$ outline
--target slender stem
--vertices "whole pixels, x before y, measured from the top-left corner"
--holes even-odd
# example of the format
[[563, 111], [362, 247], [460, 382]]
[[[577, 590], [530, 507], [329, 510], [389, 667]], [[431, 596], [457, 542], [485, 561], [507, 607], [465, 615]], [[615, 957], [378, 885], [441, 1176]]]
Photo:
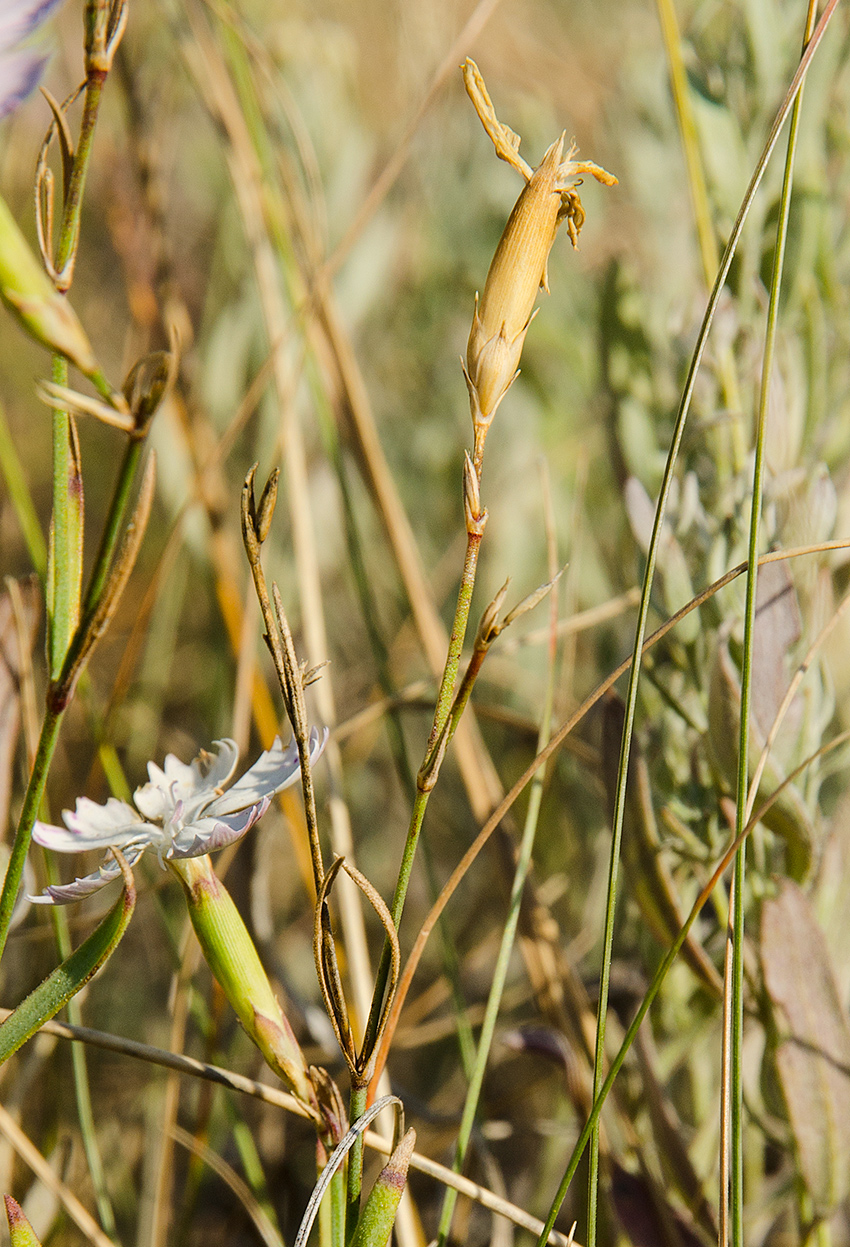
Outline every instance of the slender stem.
[[341, 1166], [332, 1179], [330, 1190], [330, 1241], [331, 1247], [345, 1247], [346, 1237], [346, 1225], [347, 1197], [344, 1172]]
[[67, 291], [72, 281], [75, 257], [79, 237], [82, 202], [103, 86], [106, 78], [105, 71], [92, 69], [88, 74], [80, 133], [75, 154], [73, 169], [66, 195], [62, 225], [58, 242], [55, 265], [58, 276], [57, 286], [61, 291]]
[[[433, 724], [426, 751], [426, 762], [432, 752], [449, 717], [459, 664], [469, 616], [481, 539], [481, 533], [469, 532], [466, 555], [446, 661], [435, 710]], [[391, 907], [392, 917], [397, 930], [400, 924], [417, 845], [430, 793], [418, 786]], [[374, 1043], [389, 972], [390, 960], [389, 942], [385, 941], [377, 974], [375, 988], [364, 1040], [364, 1050]]]
[[31, 774], [24, 800], [0, 899], [0, 957], [2, 957], [14, 907], [20, 886], [27, 854], [31, 840], [33, 827], [44, 792], [49, 768], [55, 748], [64, 711], [47, 708], [45, 715]]
[[[445, 666], [435, 709], [433, 726], [428, 744], [428, 754], [433, 749], [449, 715], [468, 621], [481, 541], [481, 533], [469, 532], [466, 553], [453, 626], [450, 638]], [[395, 899], [393, 913], [395, 918]]]
[[[361, 1132], [356, 1138], [349, 1152], [347, 1182], [347, 1203], [345, 1223], [345, 1243], [350, 1242], [355, 1230], [359, 1214], [363, 1164], [363, 1136]], [[366, 1111], [368, 1088], [368, 1082], [360, 1083], [352, 1082], [349, 1104], [349, 1117], [352, 1127]]]
[[[802, 86], [792, 108], [777, 228], [765, 337], [756, 436], [751, 503], [743, 645], [737, 789], [736, 835], [740, 835], [745, 824], [749, 773], [748, 751], [752, 692], [752, 669], [758, 573], [758, 559], [766, 432], [770, 391], [793, 179], [793, 167], [802, 101]], [[745, 852], [742, 847], [736, 858], [732, 977], [730, 1121], [731, 1127], [730, 1219], [731, 1239], [735, 1247], [744, 1247], [743, 1213], [744, 1202], [743, 1181], [743, 966], [745, 914]], [[804, 51], [815, 27], [816, 0], [810, 0], [803, 43]]]
[[86, 594], [83, 617], [88, 617], [97, 606], [107, 578], [118, 541], [122, 524], [144, 444], [144, 438], [134, 437], [129, 440], [114, 491], [110, 508], [104, 528], [99, 549]]
[[[647, 563], [638, 614], [626, 706], [615, 806], [606, 908], [605, 933], [598, 1014], [594, 1072], [594, 1102], [601, 1094], [604, 1036], [610, 974], [614, 911], [616, 904], [620, 854], [631, 740], [636, 709], [638, 683], [653, 580], [665, 512], [675, 465], [709, 332], [745, 221], [782, 127], [800, 90], [812, 58], [839, 1], [829, 0], [781, 104], [753, 173], [728, 241], [708, 302], [691, 361], [675, 423], [671, 446], [663, 476], [653, 529], [647, 554]], [[598, 1152], [598, 1138], [591, 1154], [590, 1213], [587, 1242], [592, 1247], [595, 1239], [595, 1210], [598, 1182], [598, 1166], [592, 1155]], [[591, 1132], [596, 1138], [596, 1113]]]
[[104, 527], [104, 534], [92, 574], [86, 598], [86, 606], [67, 651], [58, 676], [53, 678], [47, 697], [62, 707], [73, 691], [76, 671], [81, 654], [89, 640], [89, 630], [100, 604], [100, 600], [111, 569], [110, 564], [116, 547], [121, 521], [126, 511], [127, 501], [139, 462], [143, 438], [133, 440], [127, 448]]
[[[50, 679], [55, 679], [59, 674], [72, 637], [76, 621], [73, 617], [74, 584], [74, 568], [77, 561], [74, 556], [69, 485], [69, 471], [71, 460], [71, 436], [70, 417], [67, 411], [54, 408], [52, 419], [53, 459], [53, 498], [51, 555], [49, 562], [49, 638], [48, 661]], [[68, 381], [68, 363], [62, 356], [54, 355], [52, 362], [52, 379], [55, 383], [66, 386]]]
[[[545, 763], [537, 771], [532, 782], [529, 801], [511, 893], [507, 918], [503, 932], [478, 1044], [475, 1063], [466, 1096], [452, 1169], [456, 1174], [461, 1172], [470, 1140], [503, 994], [520, 914], [523, 894], [530, 867], [542, 800], [545, 768]], [[545, 702], [536, 753], [544, 749], [549, 740], [554, 699], [554, 651], [551, 655]], [[450, 1232], [452, 1218], [457, 1199], [456, 1188], [446, 1187], [438, 1232], [438, 1247], [444, 1247]]]

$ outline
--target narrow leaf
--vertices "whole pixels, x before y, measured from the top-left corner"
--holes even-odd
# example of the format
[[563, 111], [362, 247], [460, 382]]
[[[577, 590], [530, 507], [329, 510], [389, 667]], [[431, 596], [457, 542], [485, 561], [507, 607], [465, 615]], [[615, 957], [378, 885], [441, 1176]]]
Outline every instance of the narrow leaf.
[[410, 1127], [392, 1154], [387, 1164], [380, 1172], [357, 1224], [350, 1247], [385, 1247], [390, 1237], [396, 1214], [406, 1183], [407, 1174], [416, 1139], [415, 1131]]
[[116, 853], [124, 878], [124, 891], [116, 904], [95, 930], [76, 951], [51, 973], [17, 1008], [0, 1026], [0, 1064], [21, 1047], [39, 1028], [44, 1022], [52, 1018], [102, 967], [117, 947], [128, 925], [135, 906], [136, 892], [132, 874], [120, 854]]

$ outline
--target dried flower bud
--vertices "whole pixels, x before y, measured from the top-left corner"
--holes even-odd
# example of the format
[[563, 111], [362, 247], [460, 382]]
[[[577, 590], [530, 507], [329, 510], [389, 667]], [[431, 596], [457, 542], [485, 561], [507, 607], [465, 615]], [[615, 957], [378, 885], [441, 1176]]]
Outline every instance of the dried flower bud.
[[269, 532], [275, 508], [280, 474], [280, 470], [275, 468], [269, 478], [263, 490], [257, 510], [256, 523], [257, 536], [260, 543], [265, 542]]
[[177, 359], [172, 352], [156, 351], [140, 359], [133, 365], [124, 382], [123, 393], [132, 416], [133, 430], [137, 435], [144, 435], [152, 418], [173, 382]]
[[538, 288], [548, 289], [547, 259], [560, 224], [565, 220], [574, 247], [585, 216], [573, 179], [587, 172], [607, 186], [618, 180], [593, 162], [573, 160], [576, 148], [572, 143], [564, 159], [565, 133], [551, 145], [539, 167], [533, 171], [518, 154], [519, 137], [499, 122], [476, 64], [468, 59], [463, 68], [465, 86], [498, 154], [520, 172], [527, 183], [514, 206], [491, 263], [484, 291], [476, 306], [467, 349], [465, 368], [476, 438], [475, 463], [479, 467], [484, 436], [498, 406], [516, 376], [526, 332], [531, 321]]

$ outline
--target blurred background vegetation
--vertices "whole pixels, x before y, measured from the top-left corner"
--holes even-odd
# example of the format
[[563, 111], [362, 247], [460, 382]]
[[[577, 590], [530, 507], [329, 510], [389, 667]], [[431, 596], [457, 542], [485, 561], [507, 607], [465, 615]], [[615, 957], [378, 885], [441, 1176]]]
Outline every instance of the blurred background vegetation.
[[[711, 247], [722, 247], [798, 55], [805, 8], [788, 0], [696, 0], [677, 11], [702, 191], [689, 178], [658, 10], [648, 3], [399, 3], [136, 2], [106, 93], [87, 190], [73, 301], [111, 377], [179, 332], [181, 373], [150, 434], [158, 456], [158, 501], [134, 579], [65, 726], [48, 788], [51, 812], [145, 781], [144, 763], [230, 735], [253, 757], [281, 712], [239, 541], [239, 495], [247, 467], [285, 465], [281, 499], [264, 558], [283, 595], [303, 658], [330, 661], [320, 698], [332, 695], [357, 864], [389, 896], [410, 810], [398, 743], [415, 773], [429, 727], [436, 679], [421, 636], [430, 609], [449, 627], [464, 548], [460, 464], [471, 435], [461, 366], [474, 302], [520, 184], [483, 134], [454, 67], [471, 53], [532, 166], [562, 129], [619, 179], [618, 188], [583, 187], [588, 220], [577, 253], [559, 238], [517, 380], [493, 423], [482, 490], [490, 514], [472, 617], [510, 576], [509, 604], [547, 579], [545, 494], [550, 493], [562, 577], [555, 723], [560, 723], [630, 650], [636, 589], [678, 397], [710, 284]], [[745, 1123], [748, 1244], [850, 1243], [850, 1037], [850, 835], [843, 752], [805, 770], [753, 840], [749, 881]], [[606, 778], [618, 746], [618, 703], [612, 700], [583, 721], [548, 771], [529, 899], [476, 1130], [471, 1175], [544, 1217], [585, 1112], [610, 828]], [[850, 525], [850, 77], [847, 16], [840, 9], [807, 77], [770, 418], [764, 545], [793, 547], [846, 536]], [[612, 1042], [727, 840], [743, 592], [740, 580], [702, 608], [648, 658], [639, 715], [635, 798], [628, 816], [613, 982]], [[604, 1120], [604, 1243], [710, 1243], [716, 1232], [720, 1009], [727, 892], [720, 888], [697, 929], [691, 956], [673, 971]], [[251, 1243], [256, 1235], [238, 1197], [167, 1135], [174, 1120], [244, 1171], [291, 1241], [313, 1180], [310, 1135], [273, 1108], [243, 1103], [92, 1048], [94, 1112], [122, 1243]], [[745, 555], [753, 419], [782, 164], [774, 158], [745, 231], [700, 379], [653, 601], [656, 624]], [[173, 980], [184, 951], [177, 891], [146, 861], [138, 910], [122, 947], [84, 999], [86, 1024], [259, 1074], [260, 1062], [202, 973]], [[481, 737], [462, 768], [451, 753], [424, 826], [433, 879], [443, 883], [492, 806], [495, 774], [507, 788], [533, 758], [547, 676], [546, 607], [508, 631], [489, 657], [473, 701]], [[273, 808], [236, 854], [227, 878], [312, 1058], [340, 1072], [315, 983], [299, 807]], [[426, 1154], [449, 1163], [466, 1085], [439, 940], [435, 934], [412, 991], [388, 1068]], [[791, 674], [847, 588], [847, 555], [831, 551], [764, 578], [754, 732], [763, 741]], [[73, 1189], [90, 1201], [64, 1044], [43, 1038], [5, 1069], [2, 1100]], [[474, 866], [446, 914], [469, 1022], [479, 1022], [511, 881], [512, 818]], [[47, 357], [4, 317], [0, 334], [0, 399], [44, 534], [51, 498], [49, 414], [33, 394]], [[848, 625], [840, 621], [814, 662], [778, 742], [764, 792], [848, 724]], [[31, 239], [33, 172], [49, 109], [35, 97], [0, 132], [0, 187]], [[41, 912], [19, 926], [4, 964], [3, 1004], [14, 1004], [56, 963], [51, 927]], [[80, 425], [87, 513], [97, 532], [122, 452], [116, 433], [87, 421]], [[80, 1235], [4, 1144], [0, 1172], [48, 1242], [75, 1243]], [[80, 5], [68, 0], [57, 19], [48, 88], [62, 100], [80, 79]], [[2, 573], [22, 577], [34, 568], [9, 491], [0, 486]], [[296, 550], [299, 512], [313, 534], [327, 638], [305, 619], [305, 572]], [[508, 1223], [465, 1205], [454, 1226], [459, 1242], [510, 1242]], [[418, 862], [400, 940], [406, 952], [430, 904], [428, 871]], [[426, 1242], [434, 1230], [441, 1189], [417, 1174], [411, 1185]], [[831, 1056], [782, 1060], [784, 1036], [815, 1018], [796, 1054], [833, 1035]], [[393, 490], [404, 505], [424, 575], [402, 553]], [[303, 440], [306, 492], [287, 470], [294, 428]], [[23, 746], [15, 754], [9, 822], [16, 816], [26, 775]], [[585, 1197], [579, 1180], [558, 1222], [567, 1230]], [[78, 940], [98, 915], [96, 903], [71, 915]], [[37, 696], [43, 687], [40, 638], [33, 653]], [[694, 202], [709, 225], [700, 251]], [[389, 474], [368, 438], [375, 429]]]

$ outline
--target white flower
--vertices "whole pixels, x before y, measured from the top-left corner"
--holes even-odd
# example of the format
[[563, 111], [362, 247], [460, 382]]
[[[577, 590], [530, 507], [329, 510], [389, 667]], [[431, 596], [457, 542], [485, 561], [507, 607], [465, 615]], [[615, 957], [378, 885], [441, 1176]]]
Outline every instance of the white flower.
[[[162, 770], [152, 762], [148, 763], [149, 782], [134, 792], [135, 807], [113, 797], [102, 806], [84, 797], [77, 800], [75, 812], [62, 811], [66, 829], [36, 822], [32, 837], [42, 846], [58, 852], [74, 853], [97, 849], [119, 849], [131, 867], [147, 848], [154, 849], [163, 868], [166, 861], [195, 857], [220, 849], [242, 837], [266, 811], [273, 795], [297, 781], [301, 770], [294, 740], [285, 751], [277, 737], [271, 750], [267, 751], [225, 792], [236, 765], [239, 750], [231, 739], [214, 742], [214, 752], [202, 751], [189, 766], [169, 753]], [[110, 854], [97, 871], [64, 886], [49, 886], [43, 894], [28, 898], [37, 904], [64, 904], [89, 895], [118, 877], [121, 869]], [[310, 758], [315, 763], [329, 738], [327, 729], [320, 735], [315, 727], [310, 734]]]

